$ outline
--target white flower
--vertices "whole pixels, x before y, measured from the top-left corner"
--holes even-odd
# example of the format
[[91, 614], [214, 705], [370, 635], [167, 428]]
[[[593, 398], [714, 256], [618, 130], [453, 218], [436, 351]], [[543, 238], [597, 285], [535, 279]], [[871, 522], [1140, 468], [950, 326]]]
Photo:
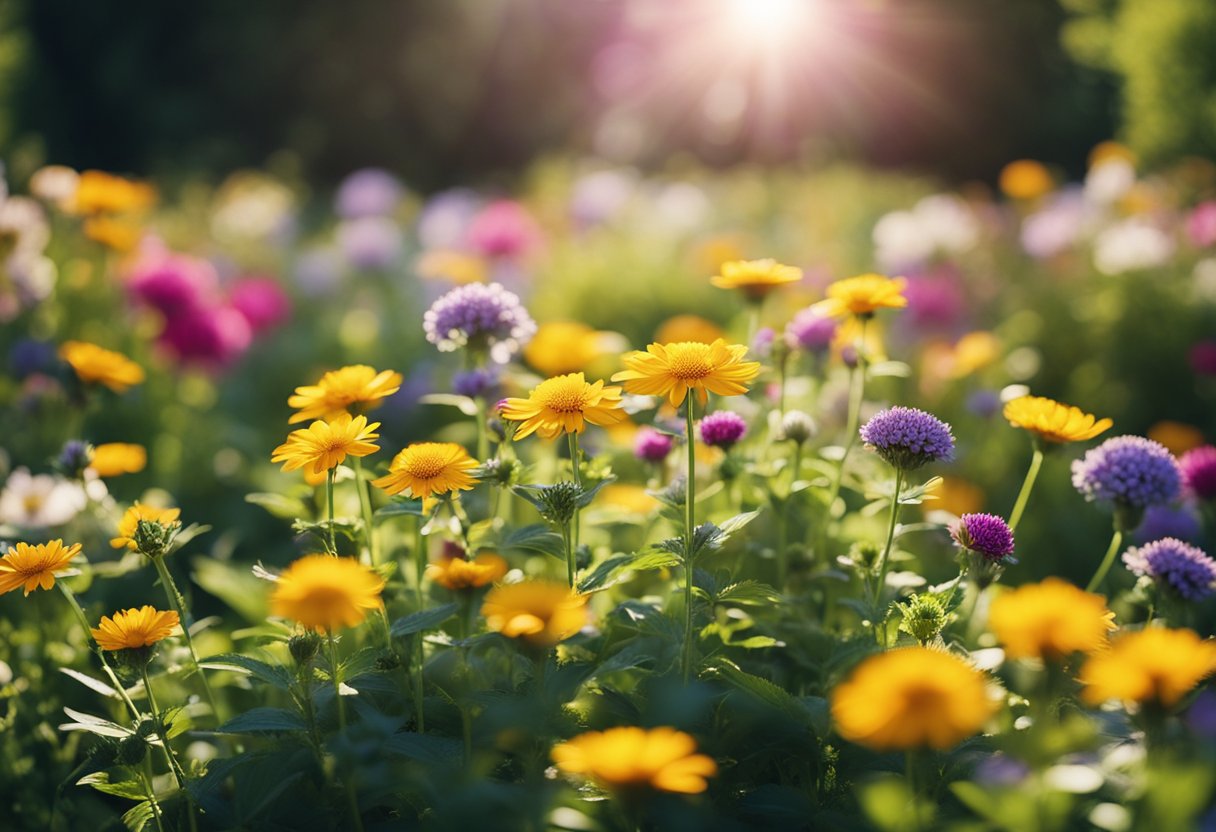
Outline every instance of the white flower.
[[1101, 205], [1108, 205], [1117, 201], [1133, 187], [1136, 181], [1135, 169], [1131, 162], [1122, 158], [1111, 158], [1102, 161], [1090, 168], [1085, 180], [1084, 191], [1087, 201]]
[[1174, 251], [1174, 242], [1162, 231], [1139, 218], [1130, 218], [1113, 225], [1102, 231], [1094, 241], [1094, 262], [1097, 269], [1104, 274], [1115, 275], [1134, 270], [1149, 269], [1161, 266], [1168, 262]]
[[59, 476], [46, 474], [32, 475], [24, 468], [18, 468], [11, 473], [0, 495], [0, 521], [21, 528], [40, 528], [60, 526], [72, 520], [87, 504], [86, 494], [79, 484]]
[[881, 217], [873, 229], [872, 238], [876, 248], [875, 257], [882, 268], [891, 272], [923, 265], [936, 255], [957, 255], [974, 247], [979, 237], [979, 223], [966, 203], [952, 195], [939, 194], [923, 198], [911, 210], [893, 212]]

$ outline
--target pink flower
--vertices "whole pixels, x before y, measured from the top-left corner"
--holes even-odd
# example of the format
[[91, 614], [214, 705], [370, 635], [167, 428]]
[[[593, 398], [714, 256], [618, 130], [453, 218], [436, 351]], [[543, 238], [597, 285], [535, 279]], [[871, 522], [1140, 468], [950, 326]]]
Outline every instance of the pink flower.
[[218, 275], [213, 265], [204, 259], [171, 251], [159, 241], [151, 241], [141, 247], [139, 258], [130, 270], [126, 285], [130, 294], [142, 303], [170, 316], [190, 311], [215, 297], [218, 291]]
[[227, 366], [240, 357], [252, 342], [253, 332], [249, 322], [241, 312], [230, 306], [200, 308], [167, 320], [159, 339], [180, 361], [217, 369]]
[[1188, 238], [1195, 247], [1204, 248], [1216, 244], [1216, 201], [1206, 201], [1196, 206], [1186, 219], [1186, 230]]
[[231, 286], [229, 303], [246, 319], [254, 334], [258, 334], [287, 320], [291, 312], [291, 301], [274, 278], [262, 276], [241, 278]]
[[520, 203], [509, 200], [498, 200], [488, 204], [474, 216], [466, 232], [467, 243], [476, 252], [489, 257], [518, 258], [529, 253], [541, 244], [542, 232], [530, 213]]

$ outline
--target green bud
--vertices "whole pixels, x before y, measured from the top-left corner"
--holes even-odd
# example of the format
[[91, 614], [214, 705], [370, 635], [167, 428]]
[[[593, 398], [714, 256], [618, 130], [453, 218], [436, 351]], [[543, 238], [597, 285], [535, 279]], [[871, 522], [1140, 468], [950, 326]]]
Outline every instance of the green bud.
[[312, 631], [303, 631], [292, 636], [288, 642], [288, 649], [294, 660], [301, 666], [308, 666], [316, 655], [320, 647], [321, 639], [319, 635]]
[[180, 523], [176, 522], [165, 524], [155, 521], [140, 519], [132, 539], [138, 551], [150, 558], [160, 557], [167, 553], [180, 527]]
[[848, 554], [848, 558], [858, 570], [864, 573], [875, 571], [882, 551], [878, 544], [871, 541], [858, 541], [851, 546]]
[[545, 519], [557, 525], [564, 526], [570, 522], [577, 510], [582, 491], [580, 487], [572, 482], [559, 482], [540, 489], [540, 512]]
[[947, 613], [941, 601], [934, 595], [919, 594], [913, 596], [906, 602], [899, 605], [902, 617], [899, 629], [915, 638], [923, 645], [935, 640], [940, 636], [948, 621]]
[[141, 764], [145, 759], [148, 747], [146, 739], [138, 733], [122, 739], [118, 746], [115, 760], [117, 764], [131, 767]]

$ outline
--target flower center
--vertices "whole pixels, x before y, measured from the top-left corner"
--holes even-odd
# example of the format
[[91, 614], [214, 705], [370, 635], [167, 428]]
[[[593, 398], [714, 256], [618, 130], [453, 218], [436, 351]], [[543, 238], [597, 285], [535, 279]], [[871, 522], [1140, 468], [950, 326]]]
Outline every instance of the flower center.
[[446, 466], [443, 455], [435, 451], [427, 449], [413, 452], [404, 462], [402, 469], [411, 476], [418, 479], [425, 480], [435, 479], [442, 474]]
[[34, 515], [41, 509], [45, 501], [43, 495], [39, 494], [28, 494], [23, 497], [22, 504], [27, 515]]
[[582, 413], [587, 403], [587, 383], [576, 377], [571, 378], [561, 377], [548, 380], [544, 382], [536, 388], [535, 395], [539, 403], [547, 408], [560, 413]]
[[691, 342], [668, 345], [667, 351], [669, 371], [672, 376], [683, 381], [703, 379], [712, 373], [713, 367], [710, 358], [710, 346], [706, 344]]

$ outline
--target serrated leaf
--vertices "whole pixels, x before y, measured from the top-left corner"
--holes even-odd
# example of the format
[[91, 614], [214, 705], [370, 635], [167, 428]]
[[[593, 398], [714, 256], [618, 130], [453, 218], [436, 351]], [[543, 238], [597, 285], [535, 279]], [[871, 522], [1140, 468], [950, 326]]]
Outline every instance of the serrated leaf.
[[390, 631], [394, 637], [402, 637], [429, 630], [435, 629], [454, 615], [460, 607], [458, 603], [449, 603], [427, 610], [418, 611], [393, 622]]
[[734, 515], [717, 526], [727, 538], [746, 526], [760, 514], [759, 509]]
[[144, 786], [141, 782], [136, 780], [110, 781], [109, 773], [105, 771], [98, 771], [85, 776], [76, 781], [77, 786], [89, 786], [99, 792], [138, 801], [146, 800], [147, 796]]
[[287, 690], [291, 687], [292, 679], [290, 672], [285, 668], [276, 666], [239, 654], [223, 654], [208, 658], [200, 663], [201, 668], [245, 673], [265, 683], [282, 690]]
[[519, 549], [539, 552], [553, 556], [561, 560], [565, 561], [565, 546], [561, 536], [553, 531], [545, 524], [531, 524], [513, 530], [502, 540], [500, 545], [503, 550]]
[[122, 815], [121, 821], [129, 832], [142, 832], [154, 818], [155, 811], [150, 801], [145, 800], [134, 806]]
[[378, 509], [374, 513], [374, 519], [377, 520], [400, 516], [426, 517], [424, 510], [422, 500], [405, 499], [397, 499]]
[[807, 727], [808, 731], [813, 730], [812, 716], [798, 699], [777, 685], [765, 679], [745, 672], [732, 662], [723, 658], [718, 658], [705, 666], [700, 675], [719, 678], [762, 701]]
[[717, 593], [717, 602], [722, 603], [732, 603], [746, 605], [766, 605], [778, 603], [781, 599], [780, 594], [772, 587], [754, 580], [746, 580], [729, 585]]
[[580, 592], [589, 592], [606, 588], [618, 582], [629, 572], [647, 571], [680, 565], [681, 560], [676, 556], [666, 551], [644, 550], [636, 555], [623, 554], [614, 556], [600, 563], [578, 586]]
[[216, 729], [217, 733], [237, 734], [252, 733], [280, 733], [307, 730], [306, 722], [296, 713], [282, 708], [268, 707], [256, 707], [234, 717]]

